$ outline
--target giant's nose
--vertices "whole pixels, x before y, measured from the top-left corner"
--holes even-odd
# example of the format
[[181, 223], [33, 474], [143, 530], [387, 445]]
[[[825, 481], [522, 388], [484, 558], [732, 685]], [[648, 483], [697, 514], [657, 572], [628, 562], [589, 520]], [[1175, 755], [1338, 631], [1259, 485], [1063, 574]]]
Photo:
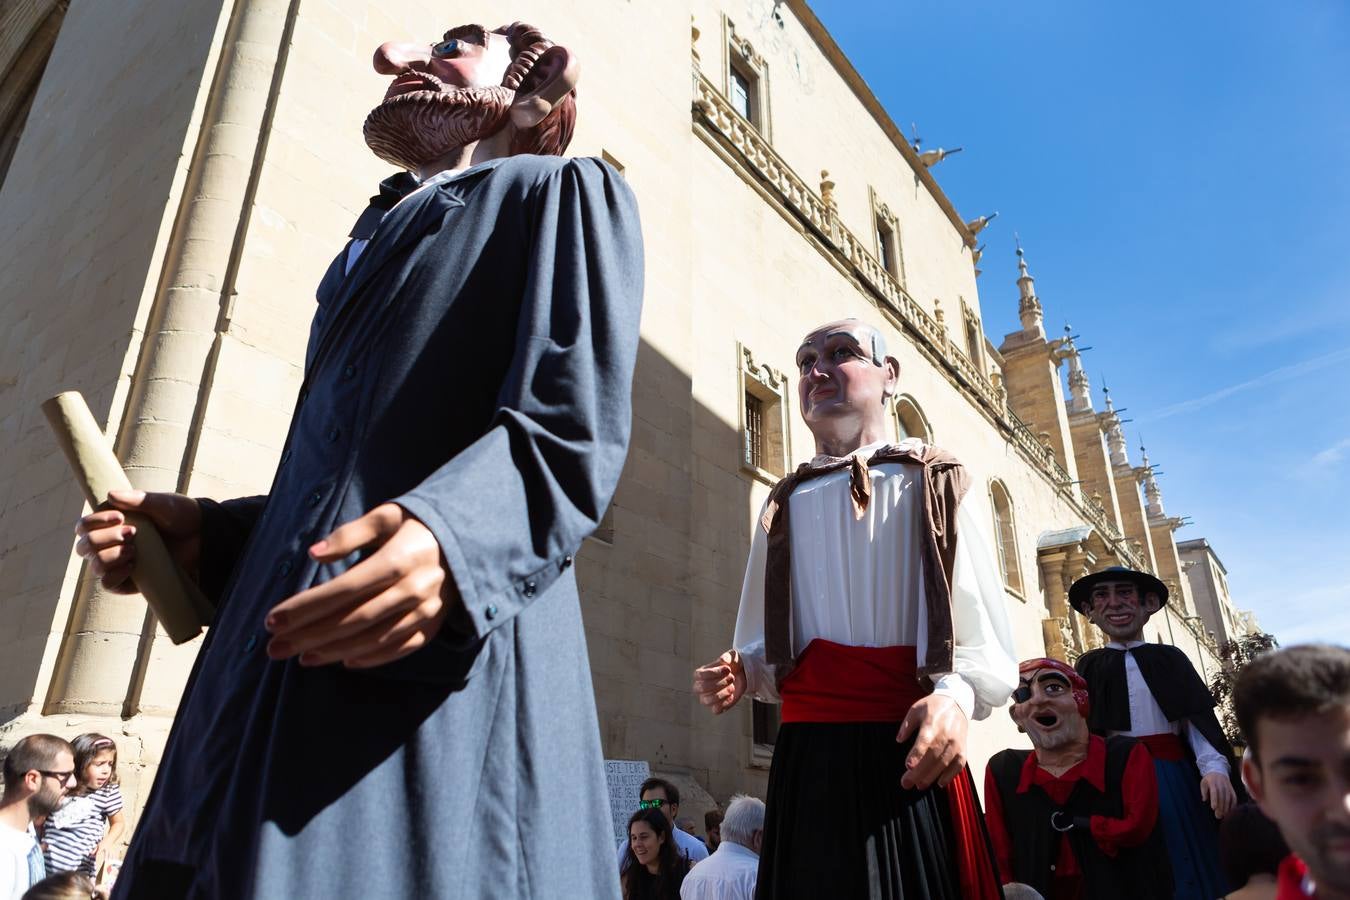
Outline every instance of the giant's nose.
[[373, 59], [373, 66], [378, 73], [385, 75], [395, 75], [407, 68], [411, 62], [427, 62], [430, 58], [430, 48], [426, 45], [392, 42], [386, 42], [376, 49]]

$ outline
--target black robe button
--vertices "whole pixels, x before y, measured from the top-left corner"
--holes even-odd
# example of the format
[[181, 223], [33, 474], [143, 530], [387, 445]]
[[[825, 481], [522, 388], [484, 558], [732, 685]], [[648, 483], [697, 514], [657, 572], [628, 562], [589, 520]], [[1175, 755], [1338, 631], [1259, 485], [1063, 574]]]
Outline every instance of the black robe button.
[[498, 611], [498, 606], [489, 604], [485, 610], [485, 615], [488, 620], [494, 619]]

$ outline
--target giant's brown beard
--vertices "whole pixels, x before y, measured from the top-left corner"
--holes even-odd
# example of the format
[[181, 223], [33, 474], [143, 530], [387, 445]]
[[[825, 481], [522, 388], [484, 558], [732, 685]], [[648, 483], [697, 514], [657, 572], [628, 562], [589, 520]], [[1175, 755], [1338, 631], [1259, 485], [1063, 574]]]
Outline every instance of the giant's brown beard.
[[[441, 158], [467, 144], [495, 134], [507, 125], [515, 92], [504, 86], [463, 89], [441, 84], [439, 88], [399, 94], [385, 100], [368, 115], [363, 130], [366, 143], [377, 156], [391, 163], [414, 171]], [[436, 82], [432, 76], [426, 75], [428, 82]]]

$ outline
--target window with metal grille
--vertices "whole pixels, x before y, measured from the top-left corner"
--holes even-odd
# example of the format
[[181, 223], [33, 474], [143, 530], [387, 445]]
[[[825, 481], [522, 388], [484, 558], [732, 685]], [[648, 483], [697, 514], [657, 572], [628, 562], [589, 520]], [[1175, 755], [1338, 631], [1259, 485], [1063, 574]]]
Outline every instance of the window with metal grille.
[[744, 457], [746, 464], [756, 468], [764, 468], [764, 404], [762, 400], [751, 393], [746, 391], [745, 398]]
[[876, 233], [879, 261], [886, 272], [895, 278], [900, 277], [896, 259], [895, 238], [894, 231], [885, 220], [878, 216], [876, 222]]
[[733, 108], [748, 121], [753, 125], [759, 126], [757, 111], [755, 79], [743, 72], [732, 64], [729, 75], [730, 99]]

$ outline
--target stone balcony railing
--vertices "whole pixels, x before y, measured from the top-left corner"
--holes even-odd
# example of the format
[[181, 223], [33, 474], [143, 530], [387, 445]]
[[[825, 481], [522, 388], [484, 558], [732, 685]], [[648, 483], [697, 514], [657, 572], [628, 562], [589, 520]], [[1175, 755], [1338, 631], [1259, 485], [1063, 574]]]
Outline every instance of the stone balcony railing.
[[1121, 562], [1136, 568], [1144, 567], [1099, 502], [1073, 489], [1072, 480], [1053, 453], [1007, 405], [1005, 394], [951, 341], [945, 325], [922, 308], [888, 270], [840, 220], [832, 199], [813, 190], [696, 67], [693, 79], [693, 118], [696, 132], [717, 151], [733, 156], [805, 230], [809, 231], [817, 248], [862, 285], [879, 305], [890, 312], [910, 335], [929, 352], [965, 397], [991, 417], [1009, 441], [1053, 483], [1064, 499], [1097, 529]]

